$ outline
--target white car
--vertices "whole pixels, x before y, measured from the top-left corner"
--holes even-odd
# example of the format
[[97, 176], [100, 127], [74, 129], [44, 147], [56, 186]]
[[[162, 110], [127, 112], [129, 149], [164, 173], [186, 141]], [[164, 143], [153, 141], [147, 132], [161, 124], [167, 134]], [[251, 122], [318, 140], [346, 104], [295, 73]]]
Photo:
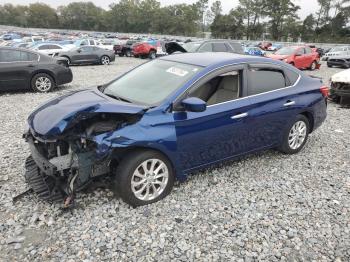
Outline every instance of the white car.
[[51, 43], [43, 43], [41, 44], [36, 45], [31, 49], [33, 50], [46, 55], [50, 56], [54, 56], [54, 55], [63, 51], [69, 51], [71, 48], [68, 46], [64, 46], [59, 44]]
[[98, 42], [98, 47], [108, 50], [109, 50], [113, 51], [114, 49], [114, 45], [117, 44], [117, 41], [113, 39], [103, 39], [99, 41]]
[[331, 77], [331, 83], [330, 98], [334, 101], [344, 105], [350, 105], [350, 69], [347, 69], [336, 74]]
[[332, 48], [329, 52], [325, 54], [322, 60], [328, 60], [330, 58], [339, 57], [350, 56], [350, 46], [341, 46], [333, 48]]

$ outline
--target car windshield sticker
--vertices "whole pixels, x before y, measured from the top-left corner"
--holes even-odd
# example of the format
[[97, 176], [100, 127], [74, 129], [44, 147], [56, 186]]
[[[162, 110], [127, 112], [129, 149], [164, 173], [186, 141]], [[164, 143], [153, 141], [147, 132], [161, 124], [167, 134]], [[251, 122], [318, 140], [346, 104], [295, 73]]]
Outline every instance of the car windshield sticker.
[[183, 77], [187, 75], [188, 73], [188, 71], [186, 71], [180, 68], [174, 67], [172, 67], [167, 70], [166, 71], [166, 72], [179, 76]]

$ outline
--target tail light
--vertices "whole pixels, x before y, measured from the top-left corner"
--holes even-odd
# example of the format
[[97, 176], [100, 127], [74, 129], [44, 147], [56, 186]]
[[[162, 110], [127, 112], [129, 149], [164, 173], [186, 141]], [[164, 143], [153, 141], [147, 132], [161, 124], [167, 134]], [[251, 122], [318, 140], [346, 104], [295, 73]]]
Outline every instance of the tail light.
[[327, 98], [329, 95], [329, 88], [326, 86], [324, 86], [320, 88], [320, 92], [322, 93], [323, 97]]

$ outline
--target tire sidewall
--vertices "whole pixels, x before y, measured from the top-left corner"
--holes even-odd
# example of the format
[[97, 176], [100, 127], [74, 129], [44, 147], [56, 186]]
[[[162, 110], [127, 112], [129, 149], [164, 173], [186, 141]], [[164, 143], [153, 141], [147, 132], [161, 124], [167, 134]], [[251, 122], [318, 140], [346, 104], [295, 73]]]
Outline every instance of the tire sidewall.
[[312, 71], [316, 70], [317, 66], [317, 65], [316, 61], [313, 61], [310, 67], [311, 72]]
[[[140, 151], [136, 151], [126, 155], [118, 166], [115, 172], [115, 185], [119, 195], [124, 201], [134, 207], [151, 204], [160, 200], [167, 196], [171, 191], [175, 180], [174, 171], [171, 162], [164, 156], [160, 153], [156, 151], [148, 150], [144, 150]], [[167, 185], [163, 192], [156, 198], [152, 200], [148, 201], [144, 201], [137, 198], [132, 191], [131, 186], [131, 180], [136, 169], [140, 164], [149, 159], [158, 159], [164, 162], [168, 168], [169, 176]]]
[[[33, 91], [41, 93], [46, 93], [52, 91], [55, 87], [55, 82], [53, 78], [49, 75], [45, 73], [38, 73], [33, 76], [31, 82], [31, 87]], [[51, 82], [51, 86], [49, 90], [45, 91], [40, 91], [42, 90], [37, 89], [35, 83], [38, 78], [41, 78], [39, 77], [44, 77], [48, 78]]]
[[[297, 115], [295, 119], [287, 126], [283, 134], [282, 140], [282, 144], [280, 148], [281, 151], [287, 154], [295, 154], [301, 151], [304, 147], [308, 139], [308, 138], [310, 131], [310, 124], [308, 118], [303, 115]], [[289, 139], [289, 134], [291, 130], [291, 129], [297, 121], [303, 121], [306, 125], [307, 129], [306, 136], [302, 144], [299, 148], [295, 149], [292, 149], [289, 144], [288, 137]]]

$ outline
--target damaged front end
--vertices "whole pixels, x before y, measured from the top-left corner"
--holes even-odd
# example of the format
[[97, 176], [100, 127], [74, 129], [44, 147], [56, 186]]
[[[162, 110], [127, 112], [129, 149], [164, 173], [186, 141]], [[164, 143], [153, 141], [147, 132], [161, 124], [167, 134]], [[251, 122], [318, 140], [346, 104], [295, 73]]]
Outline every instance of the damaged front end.
[[330, 99], [331, 99], [335, 102], [339, 103], [343, 106], [350, 106], [350, 69], [343, 71], [332, 76], [331, 80]]
[[[26, 181], [33, 190], [41, 198], [45, 200], [54, 201], [65, 199], [65, 206], [69, 206], [73, 201], [75, 193], [83, 189], [97, 177], [106, 176], [111, 175], [111, 163], [113, 160], [113, 148], [106, 148], [101, 137], [108, 137], [124, 127], [136, 123], [141, 117], [140, 108], [135, 109], [133, 114], [131, 109], [126, 110], [121, 106], [120, 110], [116, 110], [114, 103], [112, 110], [101, 110], [105, 108], [111, 109], [111, 105], [109, 100], [97, 103], [93, 106], [89, 104], [80, 104], [81, 108], [70, 109], [67, 115], [67, 109], [64, 110], [64, 116], [58, 117], [59, 112], [56, 112], [56, 117], [52, 117], [55, 121], [50, 120], [49, 114], [53, 112], [64, 104], [67, 104], [67, 99], [72, 99], [72, 96], [64, 99], [53, 103], [50, 102], [32, 113], [28, 120], [30, 128], [24, 135], [26, 142], [28, 142], [31, 154], [26, 161], [25, 166], [26, 169], [25, 176]], [[42, 118], [47, 118], [46, 123], [39, 123]], [[86, 95], [91, 97], [91, 92]], [[99, 137], [98, 141], [94, 138]]]

